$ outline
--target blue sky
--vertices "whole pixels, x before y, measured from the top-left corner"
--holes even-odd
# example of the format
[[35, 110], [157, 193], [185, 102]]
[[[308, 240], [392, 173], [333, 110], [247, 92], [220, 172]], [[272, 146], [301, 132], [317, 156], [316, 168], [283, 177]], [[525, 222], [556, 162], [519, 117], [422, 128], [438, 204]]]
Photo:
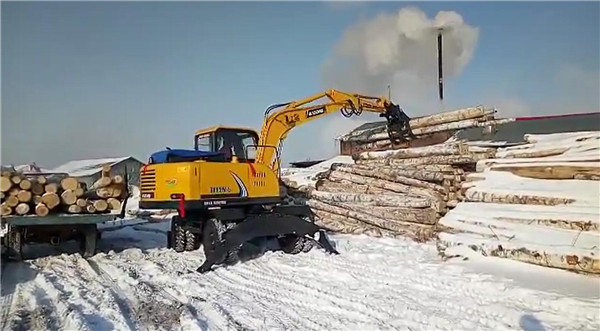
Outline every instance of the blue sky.
[[[372, 20], [380, 13], [394, 14], [403, 7], [416, 6], [432, 17], [441, 10], [455, 11], [470, 25], [477, 28], [479, 33], [473, 56], [458, 76], [447, 79], [444, 108], [482, 104], [497, 106], [505, 116], [599, 111], [598, 80], [600, 52], [599, 3], [521, 2], [500, 3], [446, 2], [394, 2], [351, 4], [284, 2], [237, 3], [181, 2], [109, 3], [105, 2], [13, 3], [2, 1], [2, 163], [36, 162], [49, 168], [72, 159], [132, 155], [144, 161], [152, 152], [165, 147], [192, 148], [194, 130], [217, 124], [242, 125], [260, 129], [264, 109], [272, 104], [301, 98], [331, 87], [322, 78], [322, 67], [347, 29], [361, 22]], [[331, 156], [335, 151], [332, 131], [347, 130], [361, 123], [336, 114], [325, 120], [313, 122], [293, 130], [284, 144], [284, 161]], [[410, 115], [427, 113], [428, 109], [414, 102], [404, 110]], [[434, 85], [423, 105], [438, 101]], [[364, 120], [378, 119], [366, 115]]]

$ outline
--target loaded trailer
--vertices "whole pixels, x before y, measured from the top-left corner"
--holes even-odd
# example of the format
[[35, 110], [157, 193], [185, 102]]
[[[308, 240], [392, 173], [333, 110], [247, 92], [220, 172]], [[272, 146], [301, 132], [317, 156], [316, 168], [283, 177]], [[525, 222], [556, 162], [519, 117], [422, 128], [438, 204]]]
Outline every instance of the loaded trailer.
[[[79, 242], [81, 256], [90, 257], [96, 253], [97, 242], [100, 238], [99, 224], [124, 218], [128, 199], [130, 194], [128, 177], [126, 172], [124, 178], [124, 198], [121, 204], [120, 210], [113, 210], [109, 212], [91, 213], [54, 213], [43, 216], [34, 214], [2, 216], [0, 224], [0, 242], [2, 257], [17, 261], [25, 259], [23, 252], [24, 245], [35, 243], [50, 244], [56, 246], [63, 242], [75, 240]], [[38, 173], [42, 175], [51, 173]]]
[[120, 218], [119, 214], [58, 214], [56, 215], [39, 216], [35, 215], [13, 216], [13, 215], [2, 218], [1, 242], [2, 246], [2, 255], [12, 260], [22, 260], [26, 257], [23, 254], [23, 246], [32, 243], [47, 243], [55, 246], [67, 241], [74, 240], [80, 242], [80, 252], [83, 257], [90, 257], [95, 254], [98, 240], [101, 236], [97, 225]]

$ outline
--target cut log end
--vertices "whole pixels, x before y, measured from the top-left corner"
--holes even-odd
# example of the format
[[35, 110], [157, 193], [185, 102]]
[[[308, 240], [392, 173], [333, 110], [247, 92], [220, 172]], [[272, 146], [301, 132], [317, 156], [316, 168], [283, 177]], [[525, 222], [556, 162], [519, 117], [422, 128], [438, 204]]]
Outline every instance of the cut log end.
[[95, 207], [91, 204], [85, 207], [85, 211], [88, 213], [95, 213], [96, 211]]
[[57, 193], [50, 192], [48, 192], [43, 195], [42, 196], [42, 201], [49, 209], [53, 209], [54, 208], [60, 204], [60, 198]]
[[45, 192], [48, 193], [58, 193], [58, 185], [55, 183], [51, 183], [46, 185], [45, 186]]
[[49, 214], [49, 208], [45, 205], [42, 203], [40, 202], [36, 204], [35, 210], [35, 214], [39, 216], [45, 216]]
[[19, 203], [15, 208], [15, 210], [16, 214], [20, 215], [24, 215], [30, 212], [30, 206], [26, 203]]
[[79, 186], [77, 179], [72, 177], [68, 177], [61, 180], [60, 184], [63, 190], [72, 190], [72, 191], [76, 190]]
[[33, 194], [40, 195], [44, 193], [44, 189], [43, 185], [36, 181], [37, 182], [31, 182], [31, 191]]
[[122, 184], [124, 183], [124, 179], [123, 176], [119, 175], [115, 175], [112, 179], [113, 183], [118, 184]]
[[83, 208], [87, 206], [87, 204], [88, 204], [86, 199], [80, 198], [78, 200], [77, 198], [76, 205], [77, 205]]
[[7, 197], [6, 196], [5, 201], [6, 205], [10, 207], [16, 207], [19, 203], [19, 201], [16, 195], [12, 195]]
[[32, 186], [32, 182], [31, 181], [27, 179], [23, 179], [19, 184], [19, 187], [24, 190], [30, 190]]
[[45, 185], [47, 182], [47, 178], [45, 176], [41, 175], [36, 178], [37, 182], [38, 183], [42, 185]]
[[22, 190], [21, 189], [17, 195], [18, 200], [21, 202], [29, 202], [32, 198], [32, 192], [30, 191]]
[[12, 214], [12, 208], [5, 202], [0, 205], [0, 215], [3, 216], [8, 216]]
[[97, 212], [103, 212], [107, 210], [108, 208], [108, 203], [105, 201], [107, 200], [95, 200], [94, 202], [93, 200], [93, 205]]
[[107, 198], [108, 207], [109, 205], [108, 209], [113, 210], [120, 210], [121, 206], [121, 202], [118, 199], [114, 198], [109, 198], [108, 200]]
[[76, 205], [71, 205], [69, 206], [68, 206], [67, 210], [69, 213], [73, 213], [75, 214], [80, 213], [82, 212], [82, 208], [80, 206]]
[[8, 192], [11, 188], [13, 183], [12, 182], [10, 178], [2, 176], [1, 178], [0, 176], [0, 190], [3, 192]]
[[69, 189], [64, 191], [61, 194], [61, 199], [63, 203], [67, 205], [71, 205], [75, 204], [77, 200], [77, 196], [75, 194], [74, 190]]
[[20, 184], [20, 183], [22, 179], [21, 177], [17, 175], [13, 175], [11, 178], [11, 181], [15, 184]]

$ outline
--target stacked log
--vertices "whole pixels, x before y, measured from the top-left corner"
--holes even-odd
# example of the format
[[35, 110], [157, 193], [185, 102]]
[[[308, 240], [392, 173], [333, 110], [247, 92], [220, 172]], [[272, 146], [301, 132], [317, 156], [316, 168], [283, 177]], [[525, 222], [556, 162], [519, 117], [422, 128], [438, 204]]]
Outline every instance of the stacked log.
[[364, 151], [377, 151], [395, 149], [410, 147], [418, 147], [441, 143], [448, 139], [459, 130], [476, 127], [486, 128], [495, 126], [513, 121], [515, 119], [495, 119], [494, 115], [496, 110], [483, 107], [484, 106], [476, 106], [448, 111], [436, 114], [414, 118], [409, 121], [411, 131], [414, 136], [410, 141], [399, 143], [390, 142], [387, 130], [387, 126], [383, 124], [363, 130], [355, 131], [350, 134], [340, 138], [340, 141], [347, 145], [351, 145], [352, 152], [350, 154], [355, 155]]
[[[478, 160], [485, 159], [493, 156], [495, 149], [469, 146], [461, 142], [452, 143], [387, 151], [365, 152], [358, 155], [354, 164], [336, 163], [332, 164], [329, 170], [319, 175], [314, 189], [304, 190], [306, 198], [304, 202], [314, 211], [318, 224], [335, 232], [350, 233], [362, 233], [375, 236], [407, 236], [419, 241], [424, 241], [434, 238], [439, 218], [444, 215], [463, 198], [459, 195], [460, 188], [466, 174], [474, 169]], [[296, 187], [295, 192], [303, 190]]]
[[78, 214], [87, 213], [106, 213], [120, 210], [123, 201], [127, 194], [127, 190], [122, 175], [110, 175], [110, 165], [104, 165], [101, 177], [88, 189], [85, 184], [74, 177], [51, 174], [46, 175], [42, 174], [21, 173], [13, 170], [3, 169], [0, 178], [1, 204], [1, 216], [18, 215], [34, 215], [43, 216], [60, 213]]
[[591, 274], [600, 274], [600, 186], [600, 132], [574, 132], [546, 135], [528, 135], [524, 137], [526, 144], [498, 149], [494, 159], [480, 160], [476, 166], [477, 173], [469, 174], [461, 188], [465, 200], [438, 222], [447, 229], [439, 234], [440, 242], [438, 249], [443, 257], [464, 257], [474, 253], [503, 258], [549, 267]]

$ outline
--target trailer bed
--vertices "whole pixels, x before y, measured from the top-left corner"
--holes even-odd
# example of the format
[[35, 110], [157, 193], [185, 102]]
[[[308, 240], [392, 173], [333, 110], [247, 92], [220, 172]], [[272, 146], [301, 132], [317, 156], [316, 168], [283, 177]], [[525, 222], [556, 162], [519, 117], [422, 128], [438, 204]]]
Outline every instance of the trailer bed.
[[2, 222], [14, 226], [46, 225], [57, 225], [80, 224], [97, 224], [113, 220], [119, 217], [119, 213], [107, 213], [105, 214], [54, 214], [45, 216], [31, 215], [13, 215], [2, 217]]

